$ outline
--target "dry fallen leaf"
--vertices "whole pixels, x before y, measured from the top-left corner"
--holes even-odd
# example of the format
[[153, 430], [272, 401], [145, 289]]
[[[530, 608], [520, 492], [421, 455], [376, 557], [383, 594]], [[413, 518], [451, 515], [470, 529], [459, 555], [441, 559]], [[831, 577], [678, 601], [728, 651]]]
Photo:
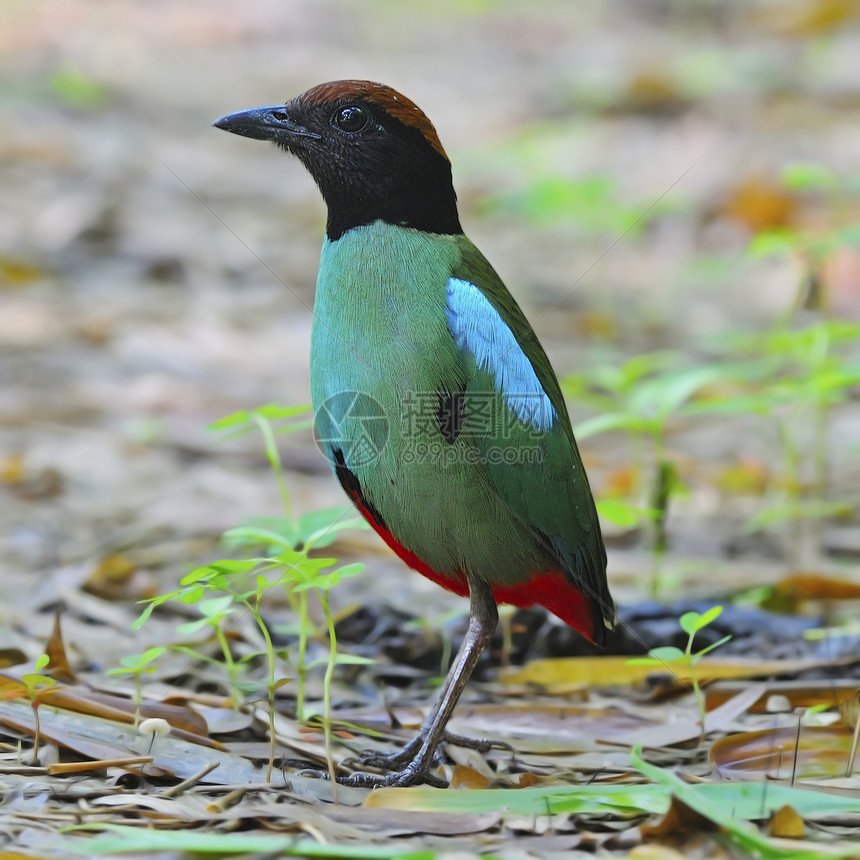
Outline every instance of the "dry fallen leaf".
[[654, 725], [626, 735], [617, 735], [611, 738], [600, 738], [609, 742], [631, 746], [639, 745], [644, 748], [653, 747], [665, 747], [691, 740], [713, 731], [718, 731], [748, 710], [751, 704], [758, 700], [766, 688], [763, 683], [748, 688], [706, 715], [704, 732], [697, 716], [690, 718]]
[[[579, 658], [551, 658], [531, 661], [520, 669], [503, 674], [500, 681], [505, 684], [535, 684], [554, 694], [563, 694], [593, 686], [625, 686], [644, 682], [652, 674], [671, 674], [679, 683], [690, 679], [681, 662], [668, 663], [663, 667], [631, 664], [627, 657], [583, 657]], [[796, 672], [832, 664], [830, 660], [783, 660], [723, 659], [706, 657], [695, 664], [700, 683], [719, 679], [748, 678]]]
[[797, 207], [797, 199], [773, 182], [758, 176], [750, 176], [729, 190], [726, 198], [719, 209], [719, 214], [723, 217], [739, 222], [754, 232], [788, 226], [795, 215]]
[[77, 678], [69, 663], [67, 656], [62, 634], [60, 613], [56, 611], [50, 638], [46, 644], [45, 651], [49, 658], [49, 662], [44, 673], [57, 681], [68, 683], [75, 683]]
[[803, 779], [840, 777], [844, 775], [849, 756], [853, 731], [843, 726], [801, 726], [799, 736], [796, 721], [794, 725], [789, 725], [774, 729], [737, 733], [720, 739], [711, 746], [709, 758], [724, 779], [751, 781], [770, 779]]
[[771, 836], [792, 839], [800, 839], [804, 837], [805, 833], [805, 828], [803, 820], [799, 814], [789, 805], [785, 805], [775, 812], [773, 814], [768, 825], [768, 832]]
[[449, 789], [482, 789], [490, 786], [491, 780], [485, 775], [466, 765], [458, 764], [454, 766], [449, 785]]

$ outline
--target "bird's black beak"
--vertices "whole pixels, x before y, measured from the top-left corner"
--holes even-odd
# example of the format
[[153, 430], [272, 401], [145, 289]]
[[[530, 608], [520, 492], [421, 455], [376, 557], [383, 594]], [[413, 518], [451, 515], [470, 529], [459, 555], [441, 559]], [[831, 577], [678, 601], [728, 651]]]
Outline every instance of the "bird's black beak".
[[275, 106], [254, 108], [225, 116], [213, 123], [214, 127], [239, 135], [254, 139], [287, 142], [296, 138], [319, 138], [320, 135], [313, 133], [290, 117], [288, 104]]

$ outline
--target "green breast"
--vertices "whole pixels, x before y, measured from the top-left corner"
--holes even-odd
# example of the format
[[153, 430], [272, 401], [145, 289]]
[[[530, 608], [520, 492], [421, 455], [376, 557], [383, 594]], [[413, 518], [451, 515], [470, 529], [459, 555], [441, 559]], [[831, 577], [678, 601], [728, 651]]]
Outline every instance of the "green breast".
[[465, 433], [451, 443], [443, 435], [436, 416], [440, 393], [460, 391], [468, 373], [447, 326], [445, 288], [462, 255], [459, 237], [430, 234], [377, 222], [349, 231], [336, 241], [324, 243], [317, 287], [311, 351], [311, 388], [322, 444], [333, 464], [339, 453], [357, 479], [368, 502], [379, 512], [395, 538], [440, 574], [452, 576], [467, 570], [491, 582], [515, 584], [533, 574], [540, 557], [532, 531], [521, 523], [493, 489], [480, 462], [480, 453]]

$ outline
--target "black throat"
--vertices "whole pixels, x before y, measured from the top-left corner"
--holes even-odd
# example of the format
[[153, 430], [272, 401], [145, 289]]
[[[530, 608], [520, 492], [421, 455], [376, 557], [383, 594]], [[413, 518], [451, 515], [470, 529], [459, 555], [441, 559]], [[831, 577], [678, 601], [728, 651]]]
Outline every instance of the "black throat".
[[441, 194], [437, 188], [428, 188], [427, 183], [417, 180], [411, 182], [399, 183], [391, 195], [380, 197], [373, 195], [351, 195], [346, 199], [339, 195], [333, 200], [325, 196], [328, 208], [326, 234], [331, 241], [335, 241], [350, 229], [380, 220], [388, 224], [412, 228], [425, 232], [441, 234], [461, 234], [462, 230], [459, 220], [453, 190], [449, 195]]
[[328, 209], [327, 236], [333, 242], [350, 229], [380, 220], [390, 224], [438, 234], [462, 234], [449, 160], [426, 143], [419, 132], [387, 118], [388, 135], [333, 151], [312, 147], [287, 146], [304, 163], [319, 187]]

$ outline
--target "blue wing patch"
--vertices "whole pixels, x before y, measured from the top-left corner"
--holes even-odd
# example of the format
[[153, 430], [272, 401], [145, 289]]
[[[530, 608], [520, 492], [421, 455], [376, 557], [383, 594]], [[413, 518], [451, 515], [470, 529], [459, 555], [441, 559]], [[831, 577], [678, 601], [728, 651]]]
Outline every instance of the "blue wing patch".
[[470, 282], [451, 277], [447, 285], [447, 318], [449, 328], [459, 349], [468, 351], [474, 358], [478, 367], [493, 377], [495, 390], [503, 396], [506, 406], [522, 421], [541, 431], [548, 430], [558, 417], [531, 364], [511, 330], [481, 291]]

